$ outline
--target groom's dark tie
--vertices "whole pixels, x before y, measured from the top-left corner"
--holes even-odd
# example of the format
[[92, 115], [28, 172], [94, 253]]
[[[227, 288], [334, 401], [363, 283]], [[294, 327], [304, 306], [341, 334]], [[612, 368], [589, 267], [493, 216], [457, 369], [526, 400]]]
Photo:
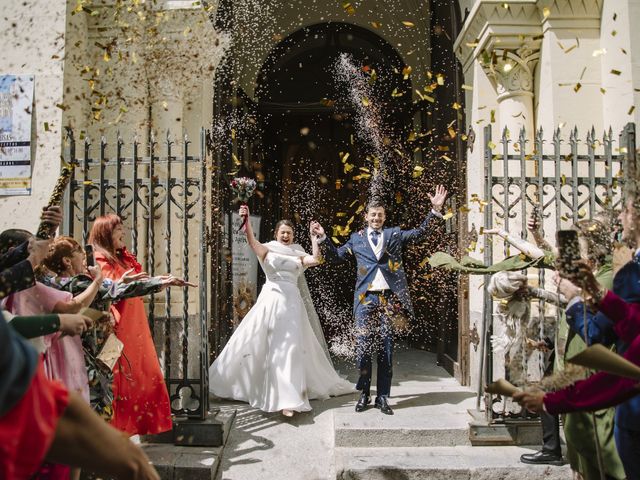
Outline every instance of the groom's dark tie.
[[380, 231], [376, 230], [372, 230], [371, 233], [370, 233], [373, 245], [376, 246], [378, 245], [379, 235], [380, 235]]

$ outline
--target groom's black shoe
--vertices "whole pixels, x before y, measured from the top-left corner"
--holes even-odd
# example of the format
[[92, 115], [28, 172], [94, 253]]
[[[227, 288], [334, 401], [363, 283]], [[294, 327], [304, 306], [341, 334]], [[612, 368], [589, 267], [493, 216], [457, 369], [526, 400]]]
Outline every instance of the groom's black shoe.
[[389, 405], [386, 396], [382, 396], [380, 397], [376, 397], [374, 406], [376, 407], [374, 408], [378, 408], [382, 411], [381, 412], [387, 415], [393, 415], [394, 413], [392, 409]]
[[355, 411], [357, 412], [361, 412], [365, 410], [370, 402], [371, 401], [369, 395], [368, 396], [365, 392], [361, 393], [360, 397], [355, 407]]

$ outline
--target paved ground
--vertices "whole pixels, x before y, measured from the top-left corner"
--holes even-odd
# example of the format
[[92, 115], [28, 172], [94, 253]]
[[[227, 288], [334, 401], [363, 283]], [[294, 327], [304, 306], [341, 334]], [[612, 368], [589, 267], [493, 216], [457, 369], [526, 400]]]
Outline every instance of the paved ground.
[[[491, 472], [497, 473], [501, 469], [510, 475], [498, 475], [494, 478], [571, 478], [565, 466], [554, 471], [545, 467], [527, 469], [518, 461], [520, 453], [533, 452], [534, 448], [512, 447], [471, 447], [468, 438], [468, 422], [472, 419], [466, 411], [475, 407], [475, 394], [469, 389], [461, 386], [442, 369], [435, 365], [435, 355], [415, 350], [397, 350], [391, 402], [396, 414], [388, 417], [373, 408], [358, 414], [353, 409], [358, 395], [348, 395], [312, 403], [313, 411], [287, 419], [280, 414], [266, 414], [237, 402], [224, 402], [212, 405], [225, 409], [237, 409], [237, 416], [222, 455], [218, 476], [218, 480], [268, 480], [299, 479], [312, 480], [370, 478], [400, 479], [427, 478], [491, 478]], [[341, 363], [336, 368], [355, 382], [355, 371], [350, 365]], [[451, 474], [444, 473], [451, 467]], [[433, 477], [436, 470], [441, 472]]]

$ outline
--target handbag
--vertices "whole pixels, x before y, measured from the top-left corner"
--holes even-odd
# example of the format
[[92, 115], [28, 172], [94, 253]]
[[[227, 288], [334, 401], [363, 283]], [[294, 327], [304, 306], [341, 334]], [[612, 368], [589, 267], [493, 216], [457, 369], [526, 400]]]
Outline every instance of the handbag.
[[124, 344], [114, 333], [111, 333], [105, 342], [102, 349], [96, 357], [97, 361], [112, 371], [117, 361], [123, 352]]

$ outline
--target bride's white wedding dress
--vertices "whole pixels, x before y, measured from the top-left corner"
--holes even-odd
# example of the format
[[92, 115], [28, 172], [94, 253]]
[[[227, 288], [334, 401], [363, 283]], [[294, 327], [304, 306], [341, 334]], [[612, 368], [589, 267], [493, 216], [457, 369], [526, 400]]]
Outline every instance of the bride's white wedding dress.
[[[265, 244], [269, 250], [261, 264], [266, 276], [266, 281], [254, 305], [241, 322], [221, 353], [209, 369], [209, 389], [215, 396], [243, 401], [265, 412], [273, 412], [282, 410], [311, 411], [310, 399], [321, 399], [354, 392], [354, 385], [339, 376], [334, 369], [325, 347], [322, 346], [311, 325], [299, 285], [304, 270], [301, 259], [305, 255], [300, 246], [289, 247], [273, 241]], [[307, 285], [302, 281], [302, 289]], [[307, 298], [307, 309], [310, 302]]]

